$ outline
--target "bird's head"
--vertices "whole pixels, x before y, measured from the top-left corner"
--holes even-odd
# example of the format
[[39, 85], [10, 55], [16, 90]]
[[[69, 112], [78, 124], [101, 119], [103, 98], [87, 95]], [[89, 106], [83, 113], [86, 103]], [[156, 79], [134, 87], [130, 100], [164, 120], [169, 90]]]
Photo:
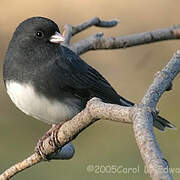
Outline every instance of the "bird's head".
[[51, 44], [55, 45], [60, 44], [65, 40], [63, 36], [60, 32], [58, 27], [56, 23], [51, 20], [47, 18], [41, 17], [32, 17], [28, 19], [27, 19], [21, 23], [19, 25], [16, 29], [16, 31], [15, 31], [12, 39], [15, 41], [18, 41], [18, 44], [22, 47], [32, 47], [36, 48], [37, 46], [41, 46], [44, 44]]

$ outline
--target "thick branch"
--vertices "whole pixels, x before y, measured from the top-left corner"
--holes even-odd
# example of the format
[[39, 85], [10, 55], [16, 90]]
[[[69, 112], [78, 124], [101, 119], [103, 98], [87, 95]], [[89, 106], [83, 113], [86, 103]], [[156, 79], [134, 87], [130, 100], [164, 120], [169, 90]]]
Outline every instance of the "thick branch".
[[167, 40], [171, 40], [178, 39], [180, 38], [180, 26], [174, 26], [168, 28], [156, 30], [148, 32], [144, 32], [142, 33], [129, 35], [125, 36], [115, 37], [105, 37], [97, 35], [94, 35], [85, 39], [81, 40], [76, 43], [75, 43], [68, 47], [76, 53], [76, 54], [80, 55], [86, 52], [91, 50], [106, 49], [117, 49], [130, 47], [140, 45], [156, 42]]
[[[172, 179], [172, 177], [169, 170], [168, 164], [166, 160], [163, 156], [159, 148], [155, 135], [153, 131], [153, 117], [151, 111], [154, 111], [156, 105], [159, 99], [163, 93], [167, 88], [172, 81], [180, 71], [180, 51], [178, 51], [173, 57], [169, 63], [161, 71], [157, 73], [153, 82], [144, 96], [140, 105], [136, 106], [135, 107], [134, 111], [132, 111], [132, 117], [136, 141], [139, 147], [141, 155], [146, 165], [147, 169], [147, 171], [154, 180], [160, 179], [163, 180]], [[149, 109], [152, 108], [151, 110]]]
[[167, 162], [163, 156], [159, 148], [159, 146], [154, 133], [153, 130], [153, 117], [151, 112], [148, 112], [146, 108], [141, 108], [143, 107], [137, 108], [137, 106], [133, 112], [132, 110], [133, 127], [136, 140], [136, 142], [140, 150], [140, 152], [146, 166], [147, 173], [151, 176], [153, 180], [160, 180], [158, 179], [165, 180], [173, 180], [169, 171], [167, 171], [169, 167], [168, 166]]

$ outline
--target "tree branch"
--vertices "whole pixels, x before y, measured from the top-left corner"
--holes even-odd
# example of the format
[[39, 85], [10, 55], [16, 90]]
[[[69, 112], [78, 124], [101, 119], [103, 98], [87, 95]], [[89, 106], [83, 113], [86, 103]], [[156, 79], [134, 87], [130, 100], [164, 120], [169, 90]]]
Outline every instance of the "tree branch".
[[[159, 148], [155, 135], [153, 131], [153, 116], [151, 112], [152, 110], [153, 112], [161, 96], [166, 90], [171, 83], [172, 81], [177, 75], [180, 71], [180, 51], [177, 51], [177, 52], [166, 66], [161, 71], [156, 74], [153, 82], [146, 93], [142, 99], [141, 104], [135, 107], [135, 111], [132, 111], [132, 117], [134, 128], [134, 130], [136, 141], [139, 147], [141, 155], [146, 165], [147, 169], [147, 171], [153, 179], [173, 179], [170, 173], [167, 161], [163, 156]], [[151, 108], [151, 111], [147, 110]]]
[[[51, 154], [55, 152], [66, 144], [72, 140], [83, 130], [98, 119], [102, 118], [111, 120], [124, 123], [132, 123], [131, 119], [129, 117], [129, 112], [131, 108], [127, 107], [123, 107], [118, 105], [111, 104], [107, 104], [103, 103], [100, 99], [94, 98], [87, 103], [87, 104], [86, 108], [81, 112], [75, 116], [72, 120], [68, 121], [62, 125], [58, 131], [57, 135], [56, 139], [57, 138], [59, 142], [58, 147], [56, 145], [52, 140], [55, 137], [49, 137], [43, 141], [43, 154], [45, 154], [50, 160], [51, 158]], [[19, 172], [36, 164], [42, 161], [43, 157], [39, 154], [35, 153], [29, 157], [21, 162], [18, 163], [8, 169], [2, 174], [0, 176], [0, 180], [5, 180], [10, 178]]]
[[96, 18], [93, 18], [79, 25], [73, 26], [69, 24], [66, 24], [64, 28], [65, 28], [65, 33], [64, 31], [65, 38], [65, 42], [63, 43], [65, 46], [69, 46], [71, 38], [71, 37], [92, 26], [103, 27], [107, 28], [116, 26], [118, 24], [118, 20], [104, 21], [100, 20], [98, 17], [94, 17]]
[[167, 40], [171, 40], [178, 39], [180, 38], [180, 25], [171, 27], [163, 29], [162, 29], [146, 32], [124, 36], [116, 37], [103, 37], [103, 35], [101, 32], [101, 36], [97, 35], [94, 35], [87, 38], [79, 41], [69, 46], [69, 48], [75, 52], [76, 54], [80, 55], [87, 52], [88, 51], [92, 50], [105, 49], [115, 49], [126, 48], [135, 46], [140, 45]]

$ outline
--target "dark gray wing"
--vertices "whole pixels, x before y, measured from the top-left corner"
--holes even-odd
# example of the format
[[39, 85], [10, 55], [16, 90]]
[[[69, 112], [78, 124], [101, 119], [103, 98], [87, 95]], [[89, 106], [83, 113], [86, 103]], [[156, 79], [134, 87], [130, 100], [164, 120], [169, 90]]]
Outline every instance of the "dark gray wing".
[[65, 47], [61, 47], [61, 51], [62, 51], [60, 59], [56, 61], [57, 65], [59, 68], [59, 72], [61, 71], [60, 75], [61, 74], [63, 74], [63, 80], [61, 77], [61, 88], [65, 89], [68, 93], [68, 91], [81, 98], [89, 100], [90, 98], [95, 97], [101, 98], [104, 102], [107, 102], [117, 104], [121, 104], [120, 101], [120, 97], [104, 77], [93, 68], [86, 63], [77, 55], [69, 49]]

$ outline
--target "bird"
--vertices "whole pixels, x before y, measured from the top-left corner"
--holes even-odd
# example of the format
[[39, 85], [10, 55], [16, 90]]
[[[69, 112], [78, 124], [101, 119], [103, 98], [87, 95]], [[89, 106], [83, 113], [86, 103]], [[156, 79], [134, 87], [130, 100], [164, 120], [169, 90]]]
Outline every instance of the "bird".
[[[129, 107], [135, 104], [119, 95], [107, 80], [94, 68], [89, 65], [71, 50], [63, 45], [65, 39], [58, 26], [54, 21], [48, 18], [36, 16], [38, 17], [32, 17], [25, 20], [18, 25], [11, 39], [4, 59], [3, 70], [3, 79], [7, 93], [12, 101], [20, 110], [26, 114], [51, 125], [55, 125], [69, 120], [85, 108], [87, 102], [94, 97], [100, 98], [104, 102]], [[154, 126], [160, 130], [164, 131], [166, 127], [169, 128], [174, 128], [174, 125], [164, 118], [158, 115], [154, 119]]]

